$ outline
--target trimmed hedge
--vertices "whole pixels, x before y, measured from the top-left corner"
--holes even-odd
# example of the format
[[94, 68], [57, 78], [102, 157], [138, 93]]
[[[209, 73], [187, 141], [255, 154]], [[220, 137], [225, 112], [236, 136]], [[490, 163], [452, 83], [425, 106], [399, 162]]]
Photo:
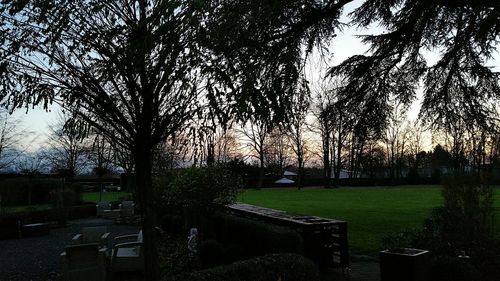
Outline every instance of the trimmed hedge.
[[233, 263], [228, 265], [220, 266], [205, 270], [179, 275], [172, 279], [175, 281], [182, 281], [186, 280], [195, 281], [275, 281], [279, 280], [284, 281], [320, 281], [320, 276], [319, 271], [316, 265], [311, 261], [300, 255], [294, 254], [272, 254]]
[[45, 204], [50, 203], [50, 199], [49, 194], [51, 190], [61, 188], [62, 184], [61, 179], [55, 178], [35, 178], [19, 177], [15, 178], [4, 179], [0, 180], [0, 196], [2, 199], [2, 206], [9, 206], [28, 205], [31, 196], [31, 204], [35, 205], [38, 204]]
[[12, 239], [19, 238], [20, 234], [20, 221], [18, 218], [12, 217], [2, 217], [4, 218], [0, 218], [0, 239]]
[[69, 211], [69, 219], [75, 219], [92, 217], [96, 216], [96, 205], [93, 203], [88, 203], [84, 204], [75, 206], [72, 206]]
[[240, 246], [236, 244], [226, 244], [218, 242], [214, 240], [207, 240], [199, 244], [198, 254], [201, 265], [204, 268], [208, 268], [224, 264], [228, 264], [236, 261], [242, 259], [242, 257], [245, 257], [245, 250]]
[[271, 253], [282, 253], [282, 252], [304, 254], [304, 242], [300, 234], [292, 229], [263, 222], [221, 213], [219, 213], [213, 217], [215, 236], [217, 241], [228, 244], [236, 244], [244, 248], [248, 256], [258, 256]]
[[[2, 226], [9, 227], [16, 226], [18, 221], [22, 224], [35, 223], [41, 222], [56, 221], [58, 217], [57, 211], [53, 209], [49, 209], [47, 210], [39, 210], [28, 212], [28, 211], [12, 213], [4, 214], [0, 217], [0, 227]], [[94, 203], [90, 204], [87, 204], [75, 206], [70, 207], [69, 212], [69, 219], [75, 219], [93, 217], [96, 215], [96, 207]]]

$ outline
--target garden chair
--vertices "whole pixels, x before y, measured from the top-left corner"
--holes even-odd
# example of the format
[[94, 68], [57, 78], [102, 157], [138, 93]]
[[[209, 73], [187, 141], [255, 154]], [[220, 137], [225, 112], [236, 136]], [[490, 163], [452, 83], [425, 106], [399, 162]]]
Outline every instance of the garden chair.
[[109, 233], [106, 226], [93, 226], [89, 227], [82, 227], [81, 234], [78, 234], [73, 237], [72, 240], [75, 244], [80, 244], [97, 243], [102, 248], [107, 248], [109, 245]]
[[120, 214], [122, 217], [133, 216], [134, 214], [135, 205], [133, 201], [123, 201], [119, 206], [120, 210]]
[[98, 217], [102, 217], [105, 210], [111, 210], [111, 204], [109, 202], [101, 201], [96, 203], [96, 216]]
[[[128, 235], [118, 236], [114, 238], [113, 246], [111, 252], [110, 271], [114, 273], [116, 272], [137, 271], [144, 271], [144, 251], [142, 233], [142, 229], [138, 234], [134, 235]], [[130, 242], [123, 242], [128, 241]]]
[[89, 244], [84, 244], [68, 246], [65, 248], [65, 252], [61, 253], [63, 271], [63, 280], [68, 281], [102, 281], [106, 280], [106, 268], [105, 263], [106, 249], [99, 249], [99, 243], [91, 243]]

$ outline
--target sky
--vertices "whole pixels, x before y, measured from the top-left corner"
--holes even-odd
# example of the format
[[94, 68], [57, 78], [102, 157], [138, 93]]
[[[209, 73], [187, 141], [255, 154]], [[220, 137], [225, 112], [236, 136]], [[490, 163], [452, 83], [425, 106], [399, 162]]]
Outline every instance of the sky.
[[[347, 27], [334, 38], [330, 46], [330, 56], [321, 58], [316, 53], [311, 57], [306, 69], [306, 75], [311, 81], [311, 85], [313, 89], [323, 78], [327, 68], [340, 63], [352, 55], [365, 53], [369, 47], [362, 44], [360, 39], [356, 35], [380, 34], [384, 30], [377, 26], [372, 26], [367, 29], [360, 30], [353, 27]], [[24, 126], [33, 133], [32, 137], [26, 140], [30, 142], [30, 150], [35, 151], [45, 143], [47, 138], [48, 125], [55, 123], [60, 109], [57, 105], [53, 105], [46, 111], [40, 107], [31, 109], [26, 114], [26, 109], [18, 109], [13, 115], [24, 120]], [[341, 21], [345, 23], [349, 22], [348, 14], [362, 3], [364, 0], [355, 0], [345, 7]], [[413, 105], [410, 110], [408, 118], [412, 120], [416, 120], [420, 106], [420, 102], [418, 99]], [[437, 52], [427, 52], [426, 57], [431, 64], [437, 57]], [[495, 69], [500, 70], [500, 55], [497, 54], [496, 58], [492, 61], [492, 65]], [[417, 96], [422, 96], [422, 89], [417, 90]]]

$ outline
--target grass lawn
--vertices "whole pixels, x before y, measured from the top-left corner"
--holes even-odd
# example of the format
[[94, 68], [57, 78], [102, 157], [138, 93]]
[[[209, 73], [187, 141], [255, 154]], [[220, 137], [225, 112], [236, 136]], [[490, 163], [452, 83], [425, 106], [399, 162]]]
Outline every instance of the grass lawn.
[[[239, 201], [260, 206], [287, 211], [292, 213], [312, 215], [348, 221], [348, 232], [350, 248], [357, 252], [374, 255], [380, 250], [380, 241], [386, 235], [399, 232], [405, 229], [420, 228], [433, 207], [441, 205], [442, 199], [439, 186], [405, 186], [403, 187], [385, 187], [325, 189], [319, 188], [308, 188], [300, 190], [294, 189], [272, 189], [250, 190], [246, 191], [240, 195]], [[500, 206], [500, 189], [495, 191], [495, 204], [498, 210]], [[500, 229], [499, 214], [496, 218], [497, 230]]]
[[[103, 192], [102, 195], [102, 201], [109, 201], [107, 202], [116, 201], [120, 201], [125, 197], [131, 194], [127, 192]], [[86, 202], [98, 202], [100, 197], [100, 193], [98, 192], [86, 192], [82, 194], [82, 200]]]
[[52, 209], [52, 205], [50, 204], [43, 204], [41, 205], [34, 205], [30, 206], [26, 205], [20, 206], [12, 206], [4, 207], [4, 209], [2, 211], [6, 213], [6, 214], [11, 213], [26, 212], [30, 210], [31, 211], [39, 211]]

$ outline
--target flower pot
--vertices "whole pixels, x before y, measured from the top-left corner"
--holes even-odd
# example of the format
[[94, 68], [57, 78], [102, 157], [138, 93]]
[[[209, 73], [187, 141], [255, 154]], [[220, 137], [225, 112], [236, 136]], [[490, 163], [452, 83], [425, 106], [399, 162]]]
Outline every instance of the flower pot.
[[400, 249], [385, 250], [380, 252], [380, 267], [381, 281], [424, 281], [428, 280], [428, 271], [429, 251], [425, 250], [406, 248], [398, 248]]

